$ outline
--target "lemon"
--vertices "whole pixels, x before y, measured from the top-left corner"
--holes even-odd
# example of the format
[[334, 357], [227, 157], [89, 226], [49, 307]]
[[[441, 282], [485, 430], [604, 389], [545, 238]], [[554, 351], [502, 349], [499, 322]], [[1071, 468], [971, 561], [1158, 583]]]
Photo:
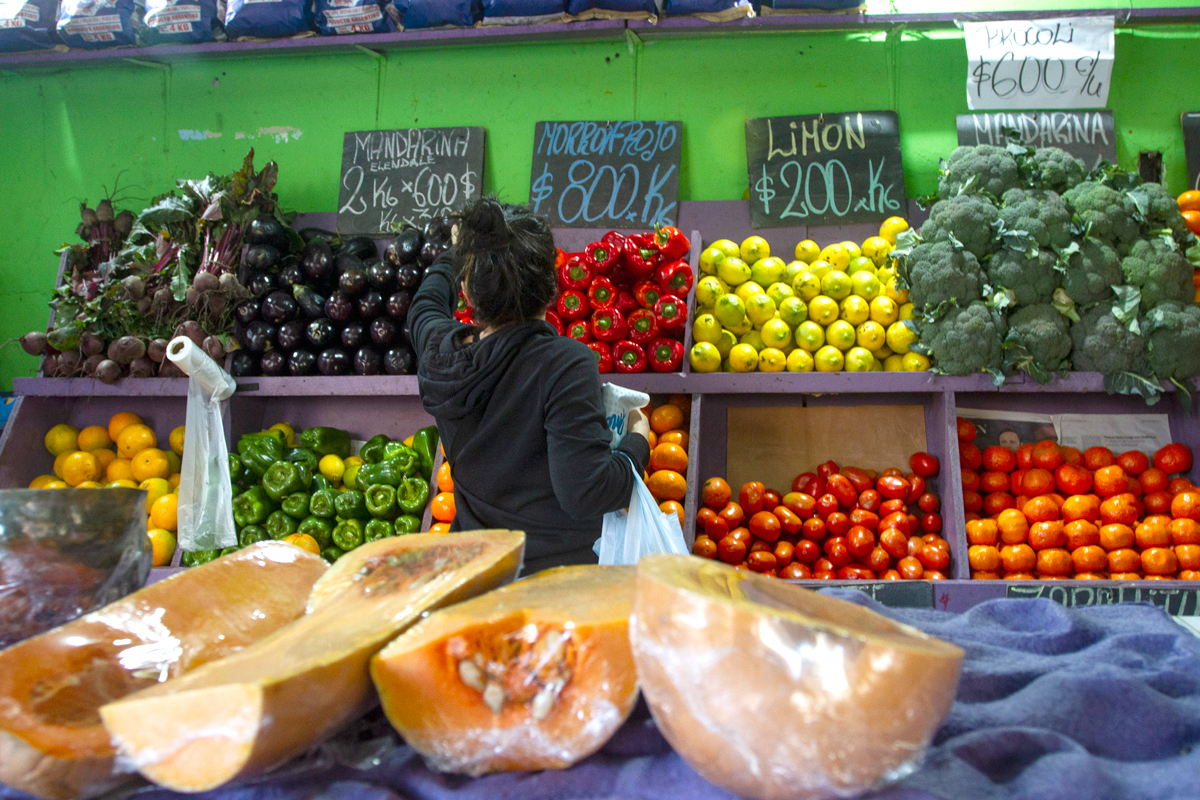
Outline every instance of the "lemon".
[[333, 454], [327, 454], [321, 458], [318, 464], [318, 470], [326, 479], [333, 483], [337, 483], [342, 481], [346, 468], [345, 462], [339, 457]]
[[752, 264], [761, 259], [767, 258], [770, 254], [770, 249], [769, 245], [765, 239], [759, 236], [750, 236], [741, 243], [740, 249], [741, 259], [748, 264]]
[[846, 270], [848, 274], [853, 275], [859, 272], [869, 272], [876, 275], [877, 268], [872, 260], [864, 256], [860, 256], [852, 259]]
[[[56, 478], [44, 484], [41, 488], [46, 489], [61, 489], [72, 488], [64, 481]], [[124, 483], [130, 485], [125, 488], [136, 488], [136, 485], [132, 485], [132, 481], [125, 481]]]
[[746, 317], [746, 306], [740, 297], [733, 293], [723, 295], [718, 299], [714, 311], [715, 319], [722, 325], [731, 329], [741, 324]]
[[760, 292], [747, 299], [745, 305], [745, 314], [754, 325], [761, 326], [774, 317], [777, 310], [776, 304], [766, 293]]
[[720, 239], [711, 243], [710, 247], [717, 249], [727, 257], [735, 257], [740, 258], [740, 246], [735, 242], [728, 239]]
[[761, 334], [758, 330], [751, 330], [742, 334], [738, 339], [738, 343], [742, 344], [746, 344], [752, 347], [757, 351], [761, 351], [766, 346], [762, 339]]
[[914, 309], [913, 303], [901, 303], [899, 310], [899, 320], [904, 321], [912, 318]]
[[861, 324], [869, 319], [870, 309], [869, 303], [862, 296], [852, 295], [843, 299], [840, 305], [839, 317], [852, 325], [857, 326]]
[[904, 218], [898, 217], [890, 217], [881, 224], [879, 232], [879, 236], [891, 245], [895, 246], [897, 234], [909, 230], [909, 224]]
[[873, 236], [865, 240], [862, 244], [862, 250], [863, 256], [871, 259], [877, 266], [881, 266], [885, 263], [888, 253], [893, 249], [893, 245], [880, 236]]
[[791, 285], [795, 295], [803, 301], [807, 303], [820, 294], [821, 290], [820, 278], [816, 275], [806, 271], [799, 274], [794, 278]]
[[182, 456], [183, 452], [186, 433], [186, 426], [181, 425], [172, 430], [168, 440], [171, 451], [178, 456]]
[[815, 370], [819, 372], [830, 372], [841, 371], [844, 366], [844, 357], [841, 351], [830, 345], [825, 345], [813, 355]]
[[909, 352], [902, 357], [903, 371], [925, 371], [929, 369], [931, 365], [929, 360], [926, 356], [913, 352]]
[[351, 456], [344, 459], [344, 464], [347, 469], [353, 466], [362, 466], [366, 463], [364, 459], [358, 456]]
[[870, 351], [862, 347], [853, 347], [845, 354], [845, 371], [858, 372], [872, 371], [874, 366], [875, 360]]
[[768, 348], [784, 349], [792, 342], [792, 328], [781, 318], [777, 316], [764, 323], [760, 333], [760, 338]]
[[886, 357], [883, 364], [884, 371], [903, 371], [903, 357], [898, 354], [893, 354]]
[[908, 353], [911, 345], [918, 338], [916, 333], [903, 322], [897, 321], [886, 328], [886, 345], [895, 353], [903, 355]]
[[760, 372], [781, 372], [785, 370], [787, 361], [787, 357], [781, 350], [771, 347], [767, 347], [760, 352], [758, 366]]
[[749, 344], [741, 343], [732, 348], [729, 355], [729, 362], [732, 371], [743, 373], [753, 371], [758, 367], [759, 357], [757, 350]]
[[799, 297], [786, 297], [779, 305], [778, 315], [786, 324], [793, 328], [797, 326], [808, 319], [808, 307]]
[[875, 356], [872, 364], [871, 371], [883, 371], [883, 363], [881, 359], [877, 356]]
[[798, 347], [812, 353], [817, 352], [826, 342], [825, 328], [810, 320], [800, 324], [794, 331], [794, 340]]
[[696, 300], [698, 305], [711, 308], [715, 305], [716, 301], [720, 296], [728, 291], [728, 286], [715, 275], [707, 275], [698, 282], [696, 288]]
[[884, 343], [884, 345], [871, 351], [875, 357], [877, 361], [881, 362], [885, 360], [894, 353]]
[[746, 262], [737, 257], [726, 257], [717, 267], [716, 275], [730, 286], [736, 286], [750, 279], [751, 271]]
[[292, 425], [286, 422], [281, 422], [271, 426], [268, 430], [278, 430], [282, 432], [286, 438], [287, 446], [292, 447], [296, 446], [295, 432]]
[[780, 280], [786, 269], [786, 263], [778, 257], [769, 256], [756, 261], [751, 268], [751, 279], [763, 285], [768, 285]]
[[794, 253], [795, 259], [806, 263], [810, 263], [819, 257], [820, 249], [816, 242], [810, 239], [806, 239], [797, 244]]
[[836, 300], [840, 301], [851, 294], [853, 284], [849, 276], [844, 271], [834, 269], [826, 273], [821, 279], [822, 293]]
[[781, 281], [790, 286], [797, 275], [803, 272], [808, 271], [808, 267], [807, 263], [800, 261], [791, 261], [785, 268]]
[[74, 452], [77, 448], [79, 430], [72, 426], [61, 423], [52, 427], [46, 434], [44, 438], [44, 444], [49, 453], [56, 457], [64, 453]]
[[721, 324], [714, 314], [705, 313], [697, 316], [693, 322], [692, 331], [692, 339], [697, 342], [705, 342], [714, 344], [720, 339], [722, 328]]
[[718, 265], [726, 258], [726, 254], [721, 250], [714, 246], [710, 246], [701, 253], [699, 260], [699, 268], [702, 274], [709, 275], [715, 275]]
[[35, 478], [28, 486], [29, 489], [41, 489], [45, 488], [47, 484], [59, 480], [53, 475], [48, 475], [44, 474]]
[[884, 291], [885, 295], [897, 303], [901, 305], [908, 303], [909, 297], [909, 291], [906, 289], [899, 289], [895, 276], [893, 274], [884, 284]]
[[742, 321], [738, 325], [730, 327], [729, 329], [734, 335], [739, 336], [749, 331], [754, 327], [748, 317], [744, 317]]
[[766, 290], [766, 294], [775, 304], [777, 309], [785, 299], [796, 296], [789, 283], [780, 282], [776, 282], [769, 285]]
[[819, 255], [819, 259], [830, 263], [833, 269], [845, 271], [853, 257], [852, 253], [842, 244], [838, 243], [825, 247]]
[[839, 307], [837, 302], [832, 298], [823, 294], [815, 297], [808, 303], [808, 315], [811, 320], [821, 325], [828, 325], [839, 317]]
[[732, 347], [738, 344], [737, 337], [730, 331], [726, 329], [722, 329], [720, 338], [716, 343], [716, 347], [720, 355], [720, 359], [726, 359]]
[[834, 269], [833, 265], [826, 261], [819, 259], [809, 264], [808, 271], [820, 278], [822, 278], [825, 274]]
[[857, 335], [855, 328], [849, 322], [839, 319], [830, 324], [825, 330], [826, 342], [844, 352], [855, 346]]
[[812, 356], [808, 351], [801, 348], [797, 348], [787, 355], [786, 368], [788, 372], [811, 372], [814, 368], [814, 360]]
[[693, 345], [689, 354], [689, 359], [692, 370], [701, 373], [708, 373], [715, 372], [720, 366], [722, 358], [715, 344], [702, 341]]
[[878, 323], [873, 321], [866, 321], [856, 327], [856, 344], [874, 353], [886, 344], [886, 329]]
[[879, 296], [883, 292], [883, 287], [877, 276], [873, 272], [861, 271], [851, 275], [852, 293], [869, 301]]
[[766, 292], [763, 286], [754, 280], [749, 280], [736, 287], [733, 293], [737, 295], [745, 304], [752, 295]]
[[895, 301], [888, 297], [882, 296], [878, 296], [871, 300], [870, 305], [870, 319], [886, 327], [894, 322], [898, 320], [898, 306]]

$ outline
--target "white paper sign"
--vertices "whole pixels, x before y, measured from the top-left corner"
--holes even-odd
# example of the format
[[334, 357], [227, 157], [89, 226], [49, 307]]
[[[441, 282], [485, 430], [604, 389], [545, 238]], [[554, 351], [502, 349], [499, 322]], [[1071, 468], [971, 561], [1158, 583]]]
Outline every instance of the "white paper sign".
[[1066, 17], [1050, 19], [973, 22], [963, 23], [968, 57], [967, 95], [970, 109], [1048, 109], [1103, 108], [1107, 103], [1114, 57], [1114, 19], [1110, 17]]

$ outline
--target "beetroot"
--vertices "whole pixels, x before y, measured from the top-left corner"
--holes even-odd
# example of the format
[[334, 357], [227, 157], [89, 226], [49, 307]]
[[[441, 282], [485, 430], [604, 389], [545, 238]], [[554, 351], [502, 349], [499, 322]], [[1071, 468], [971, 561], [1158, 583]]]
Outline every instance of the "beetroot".
[[161, 363], [165, 360], [168, 343], [168, 339], [156, 338], [149, 343], [147, 350], [147, 355], [154, 363]]
[[122, 365], [127, 365], [135, 359], [145, 355], [146, 347], [144, 341], [132, 336], [123, 336], [110, 344], [107, 351], [108, 358]]
[[22, 347], [28, 354], [36, 356], [43, 355], [47, 349], [47, 336], [44, 332], [32, 331], [19, 338]]
[[119, 380], [122, 374], [122, 369], [120, 364], [113, 360], [109, 359], [105, 359], [96, 367], [96, 376], [103, 382], [107, 384], [112, 384]]
[[137, 378], [145, 378], [152, 377], [155, 373], [155, 363], [147, 356], [142, 356], [130, 362], [129, 370], [130, 377]]
[[197, 346], [202, 346], [205, 338], [206, 334], [201, 325], [197, 322], [193, 320], [189, 320], [180, 324], [174, 331], [174, 337], [186, 336], [192, 340]]

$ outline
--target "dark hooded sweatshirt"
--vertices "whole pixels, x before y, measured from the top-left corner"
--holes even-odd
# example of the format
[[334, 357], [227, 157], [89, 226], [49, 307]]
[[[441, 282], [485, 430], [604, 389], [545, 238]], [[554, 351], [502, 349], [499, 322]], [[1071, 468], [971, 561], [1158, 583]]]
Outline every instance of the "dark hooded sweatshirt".
[[[451, 529], [507, 528], [526, 532], [524, 575], [561, 564], [597, 563], [592, 548], [601, 531], [603, 514], [629, 505], [634, 477], [628, 460], [610, 449], [611, 435], [604, 418], [599, 376], [593, 352], [579, 341], [558, 335], [552, 326], [541, 320], [503, 326], [479, 341], [479, 329], [459, 323], [452, 315], [459, 291], [451, 253], [439, 257], [427, 272], [409, 310], [411, 338], [418, 357], [419, 390], [425, 410], [434, 417], [453, 472], [456, 513]], [[618, 446], [644, 471], [649, 459], [649, 444], [640, 434], [628, 433]]]

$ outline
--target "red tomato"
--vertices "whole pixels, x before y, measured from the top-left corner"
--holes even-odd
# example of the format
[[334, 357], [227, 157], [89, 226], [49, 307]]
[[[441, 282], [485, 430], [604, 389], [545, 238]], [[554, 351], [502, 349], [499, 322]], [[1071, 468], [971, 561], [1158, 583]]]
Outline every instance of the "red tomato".
[[797, 562], [793, 562], [782, 568], [779, 574], [780, 578], [788, 580], [808, 580], [812, 578], [811, 570], [805, 564]]
[[1187, 472], [1191, 469], [1193, 462], [1192, 450], [1186, 445], [1179, 443], [1172, 443], [1158, 450], [1154, 456], [1154, 466], [1169, 474], [1174, 474]]
[[809, 519], [815, 514], [816, 504], [816, 498], [802, 492], [791, 492], [783, 497], [783, 505], [794, 513], [802, 520]]
[[749, 551], [750, 554], [762, 551], [773, 552], [773, 543], [769, 543], [761, 539], [756, 538], [750, 546]]
[[927, 533], [937, 533], [941, 531], [943, 527], [943, 521], [941, 515], [937, 513], [929, 513], [923, 515], [920, 519], [920, 526], [922, 530]]
[[907, 504], [911, 505], [916, 503], [921, 495], [927, 491], [927, 484], [925, 478], [914, 473], [908, 473], [903, 477], [910, 483], [910, 490], [904, 499]]
[[918, 580], [922, 578], [925, 570], [923, 565], [916, 557], [906, 556], [900, 560], [897, 566], [900, 574], [902, 578], [912, 580]]
[[924, 452], [918, 452], [910, 456], [909, 463], [910, 469], [919, 476], [926, 478], [933, 477], [937, 475], [940, 469], [940, 462], [936, 457]]
[[819, 517], [814, 517], [805, 521], [802, 530], [802, 534], [805, 539], [820, 541], [826, 536], [827, 530], [825, 520]]
[[774, 542], [779, 538], [782, 528], [779, 518], [770, 511], [759, 511], [752, 516], [748, 526], [751, 533], [756, 537], [766, 542]]
[[982, 454], [978, 447], [970, 443], [960, 444], [960, 466], [965, 469], [978, 470], [982, 464]]
[[768, 511], [772, 511], [781, 504], [782, 498], [780, 494], [774, 490], [768, 488], [764, 493], [764, 510]]
[[968, 513], [975, 513], [980, 511], [983, 507], [983, 497], [977, 492], [964, 492], [963, 497], [964, 511]]
[[877, 512], [881, 518], [886, 517], [897, 512], [905, 512], [907, 507], [903, 500], [897, 499], [893, 499], [887, 501], [882, 504]]
[[1152, 514], [1169, 514], [1173, 497], [1168, 491], [1156, 491], [1145, 495], [1143, 499], [1144, 506], [1146, 511]]
[[832, 494], [826, 493], [817, 498], [815, 508], [817, 515], [823, 518], [828, 516], [838, 510], [839, 506], [838, 499]]
[[852, 562], [852, 557], [848, 549], [845, 536], [834, 536], [827, 539], [823, 545], [823, 549], [827, 559], [833, 564], [836, 569], [847, 565]]
[[1051, 440], [1043, 440], [1035, 445], [1032, 456], [1035, 467], [1052, 471], [1058, 468], [1065, 461], [1058, 443]]
[[912, 535], [913, 531], [910, 526], [908, 515], [902, 511], [891, 513], [882, 519], [879, 526], [880, 530], [891, 528], [895, 528], [902, 531], [907, 536]]
[[975, 440], [977, 433], [976, 426], [971, 422], [961, 417], [956, 418], [957, 437], [959, 441], [969, 443]]
[[718, 513], [718, 516], [724, 518], [731, 530], [741, 524], [744, 518], [744, 512], [742, 508], [738, 503], [730, 502]]
[[877, 573], [887, 569], [891, 562], [891, 557], [888, 552], [880, 546], [875, 546], [865, 560], [868, 567], [877, 572]]
[[780, 541], [775, 544], [773, 552], [779, 568], [785, 567], [792, 562], [794, 555], [794, 545], [785, 541]]
[[705, 535], [714, 541], [718, 542], [728, 534], [730, 530], [726, 518], [715, 516], [706, 521], [704, 528]]
[[831, 476], [839, 472], [839, 467], [836, 462], [830, 460], [825, 462], [817, 467], [817, 476], [826, 480]]
[[1108, 448], [1100, 446], [1094, 446], [1086, 449], [1083, 454], [1084, 462], [1083, 466], [1090, 470], [1095, 471], [1105, 467], [1114, 465], [1117, 463], [1115, 455]]
[[807, 564], [811, 564], [820, 558], [821, 549], [819, 544], [815, 541], [809, 538], [805, 538], [798, 541], [794, 546], [793, 560]]
[[1130, 476], [1138, 476], [1150, 468], [1150, 462], [1148, 457], [1142, 452], [1135, 450], [1131, 450], [1120, 454], [1117, 458], [1117, 464]]
[[990, 517], [995, 516], [1005, 510], [1016, 507], [1016, 501], [1012, 494], [1005, 492], [996, 492], [987, 495], [983, 499], [981, 512], [986, 516]]
[[757, 481], [744, 483], [739, 492], [739, 497], [738, 501], [745, 513], [751, 515], [755, 514], [763, 509], [766, 489], [762, 483]]
[[1169, 475], [1165, 472], [1157, 467], [1153, 467], [1144, 471], [1141, 475], [1138, 476], [1144, 492], [1148, 494], [1151, 493], [1167, 490], [1170, 483]]
[[858, 492], [848, 478], [841, 474], [836, 474], [829, 477], [827, 484], [827, 492], [837, 498], [838, 503], [845, 508], [851, 508], [858, 501]]
[[876, 488], [882, 496], [891, 499], [899, 499], [903, 500], [908, 494], [911, 486], [907, 480], [901, 477], [881, 477], [876, 484]]
[[920, 510], [927, 513], [940, 512], [940, 500], [937, 495], [930, 492], [926, 492], [919, 497], [917, 501], [917, 505]]
[[849, 519], [852, 525], [859, 525], [873, 532], [878, 530], [880, 519], [876, 513], [861, 508], [857, 508], [852, 510], [849, 515]]
[[878, 539], [880, 547], [886, 551], [893, 558], [905, 558], [908, 554], [908, 537], [903, 530], [895, 528], [888, 528], [880, 531]]
[[840, 475], [845, 477], [853, 486], [857, 493], [873, 488], [874, 481], [869, 473], [865, 470], [854, 467], [845, 467], [841, 470]]
[[989, 471], [984, 473], [980, 476], [978, 492], [985, 494], [1007, 491], [1011, 485], [1011, 480], [1008, 473], [997, 471]]
[[759, 551], [750, 554], [747, 560], [750, 569], [760, 573], [775, 569], [777, 561], [772, 551]]
[[1015, 452], [1006, 447], [993, 445], [986, 448], [982, 455], [982, 465], [986, 470], [1010, 473], [1017, 468], [1017, 460]]
[[846, 535], [847, 547], [850, 553], [858, 558], [866, 558], [875, 547], [876, 542], [874, 533], [862, 526], [855, 526], [850, 529]]
[[848, 515], [840, 511], [836, 511], [827, 516], [825, 521], [828, 532], [836, 536], [843, 536], [849, 531], [851, 524]]
[[795, 477], [792, 482], [792, 491], [802, 493], [813, 494], [808, 489], [809, 485], [819, 478], [814, 472], [805, 472]]
[[791, 536], [798, 534], [801, 530], [803, 525], [803, 520], [785, 505], [778, 505], [772, 512], [778, 520], [784, 534]]
[[720, 560], [728, 564], [736, 564], [741, 563], [745, 556], [747, 551], [747, 546], [745, 542], [725, 536], [718, 543], [718, 556]]
[[749, 548], [754, 543], [754, 537], [746, 527], [737, 527], [730, 531], [728, 535], [728, 538], [736, 539], [745, 542]]
[[903, 472], [897, 468], [892, 467], [883, 470], [878, 477], [903, 477]]
[[961, 468], [961, 478], [962, 488], [964, 492], [971, 491], [978, 491], [981, 487], [981, 477], [976, 471], [964, 468]]
[[701, 557], [711, 559], [717, 558], [718, 550], [717, 543], [706, 535], [701, 535], [696, 537], [692, 550], [692, 554]]
[[882, 497], [875, 489], [870, 489], [860, 493], [857, 503], [858, 507], [870, 511], [874, 511], [878, 510], [882, 502]]
[[950, 561], [950, 555], [948, 550], [942, 547], [933, 545], [925, 545], [916, 556], [921, 562], [925, 569], [940, 570], [947, 568]]
[[871, 570], [862, 566], [849, 565], [838, 570], [838, 578], [844, 580], [875, 580], [875, 573]]

